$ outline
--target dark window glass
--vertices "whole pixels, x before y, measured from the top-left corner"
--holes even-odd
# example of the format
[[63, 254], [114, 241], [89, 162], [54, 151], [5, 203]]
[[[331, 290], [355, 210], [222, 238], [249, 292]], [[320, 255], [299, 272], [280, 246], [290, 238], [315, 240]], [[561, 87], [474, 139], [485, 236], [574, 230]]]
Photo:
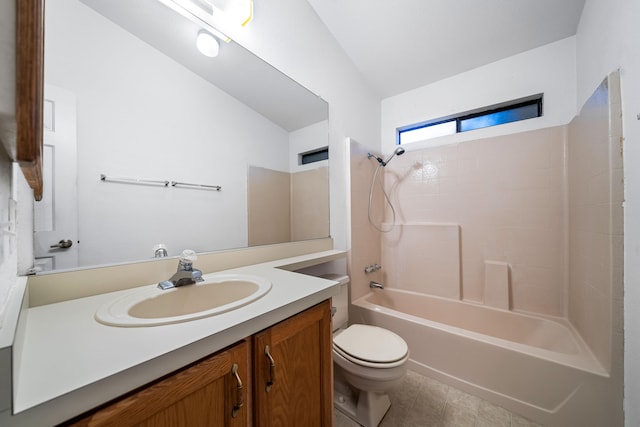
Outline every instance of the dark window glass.
[[324, 148], [322, 149], [306, 153], [300, 154], [300, 163], [302, 165], [316, 162], [324, 160], [328, 160], [329, 156], [328, 152], [328, 148]]
[[503, 124], [532, 118], [539, 117], [538, 111], [539, 109], [537, 103], [513, 108], [501, 111], [486, 114], [470, 118], [460, 120], [460, 126], [459, 131], [461, 132]]

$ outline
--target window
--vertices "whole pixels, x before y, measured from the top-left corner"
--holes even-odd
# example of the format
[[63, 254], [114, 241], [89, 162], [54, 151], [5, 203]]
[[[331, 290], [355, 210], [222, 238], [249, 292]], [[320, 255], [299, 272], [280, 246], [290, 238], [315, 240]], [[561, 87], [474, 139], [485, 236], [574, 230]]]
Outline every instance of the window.
[[299, 154], [299, 164], [302, 165], [318, 162], [324, 160], [328, 160], [329, 155], [328, 151], [328, 147], [324, 147], [319, 149]]
[[402, 127], [397, 129], [397, 144], [405, 144], [435, 138], [441, 136], [463, 132], [542, 116], [542, 94], [512, 101], [452, 116], [437, 119]]

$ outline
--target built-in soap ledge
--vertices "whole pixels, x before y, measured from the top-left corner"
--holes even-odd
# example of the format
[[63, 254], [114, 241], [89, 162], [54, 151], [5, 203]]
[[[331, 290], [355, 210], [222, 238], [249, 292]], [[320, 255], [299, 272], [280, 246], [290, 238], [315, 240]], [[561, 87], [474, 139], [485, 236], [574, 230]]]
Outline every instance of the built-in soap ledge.
[[[289, 271], [306, 273], [303, 270], [311, 268], [330, 262], [345, 259], [346, 253], [343, 251], [333, 250], [331, 251], [325, 251], [321, 253], [316, 253], [315, 256], [311, 257], [307, 255], [295, 257], [284, 260], [286, 264], [277, 265], [277, 268]], [[346, 271], [346, 264], [344, 268]]]
[[[162, 258], [125, 264], [104, 266], [30, 276], [28, 280], [29, 292], [29, 306], [34, 307], [131, 288], [165, 280], [176, 271], [176, 258]], [[318, 261], [311, 255], [330, 251], [329, 256], [344, 256], [344, 252], [334, 251], [332, 238], [325, 238], [298, 242], [294, 242], [199, 254], [196, 267], [204, 273], [211, 273], [246, 266], [281, 260], [287, 260], [283, 266], [277, 265], [277, 267], [291, 271], [301, 268], [296, 266], [324, 262]]]
[[510, 266], [507, 262], [485, 260], [484, 302], [484, 304], [490, 306], [505, 310], [510, 310], [511, 293], [510, 280]]

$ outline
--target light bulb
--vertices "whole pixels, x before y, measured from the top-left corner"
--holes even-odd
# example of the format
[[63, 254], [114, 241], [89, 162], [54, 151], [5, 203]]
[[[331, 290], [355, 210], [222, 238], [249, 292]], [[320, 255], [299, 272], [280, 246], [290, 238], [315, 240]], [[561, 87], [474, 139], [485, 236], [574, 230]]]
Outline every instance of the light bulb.
[[219, 52], [219, 44], [216, 38], [211, 34], [205, 30], [201, 30], [198, 34], [197, 38], [196, 45], [199, 51], [204, 55], [210, 57], [216, 57]]

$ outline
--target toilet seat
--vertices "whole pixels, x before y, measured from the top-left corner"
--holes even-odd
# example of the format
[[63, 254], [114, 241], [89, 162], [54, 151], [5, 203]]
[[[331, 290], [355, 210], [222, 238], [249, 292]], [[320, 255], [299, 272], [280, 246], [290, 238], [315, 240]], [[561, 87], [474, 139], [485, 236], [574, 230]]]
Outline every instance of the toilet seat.
[[333, 347], [336, 352], [346, 359], [356, 364], [367, 367], [380, 368], [391, 368], [399, 366], [405, 363], [408, 358], [408, 347], [405, 341], [398, 335], [388, 330], [379, 327], [367, 325], [354, 324], [342, 331], [333, 338]]

